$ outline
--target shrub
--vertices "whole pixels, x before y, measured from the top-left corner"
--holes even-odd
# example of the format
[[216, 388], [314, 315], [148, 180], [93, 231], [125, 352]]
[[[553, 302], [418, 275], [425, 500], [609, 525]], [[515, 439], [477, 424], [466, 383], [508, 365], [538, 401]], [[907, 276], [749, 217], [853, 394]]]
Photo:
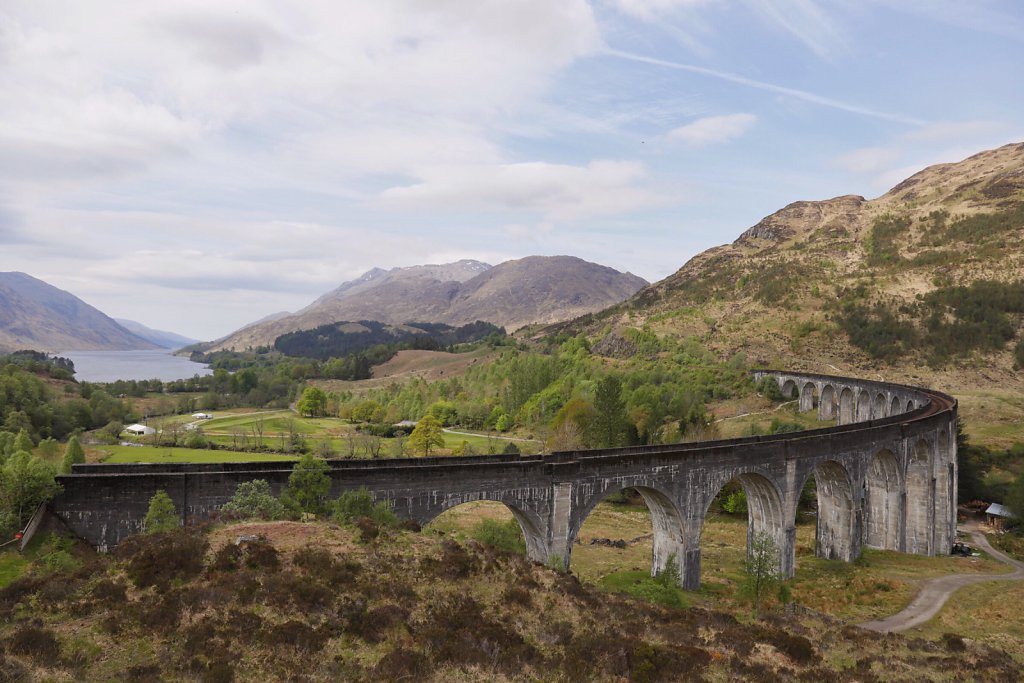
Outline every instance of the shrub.
[[193, 530], [177, 529], [176, 530], [129, 537], [117, 546], [116, 555], [128, 561], [126, 570], [129, 577], [135, 585], [141, 588], [154, 586], [161, 590], [166, 589], [173, 580], [193, 578], [201, 572], [203, 567], [203, 560], [208, 544], [207, 539]]
[[297, 620], [290, 620], [266, 630], [264, 640], [270, 646], [283, 645], [290, 646], [300, 651], [309, 652], [320, 651], [327, 639], [325, 635], [307, 624]]
[[398, 525], [398, 519], [389, 503], [384, 501], [374, 503], [372, 495], [364, 487], [358, 490], [343, 492], [333, 504], [332, 518], [339, 523], [352, 523], [358, 518], [368, 518], [381, 527], [393, 527]]
[[241, 483], [237, 486], [235, 494], [229, 502], [223, 506], [221, 510], [224, 514], [240, 518], [257, 518], [269, 520], [282, 519], [285, 515], [284, 505], [271, 494], [270, 485], [266, 480], [256, 479], [251, 481]]
[[8, 641], [7, 648], [12, 654], [28, 656], [39, 665], [52, 665], [60, 656], [60, 645], [54, 632], [46, 628], [30, 624], [26, 624], [19, 628]]
[[143, 521], [142, 526], [144, 533], [152, 533], [171, 530], [179, 526], [179, 518], [173, 502], [165, 490], [158, 490], [150, 499], [148, 511]]
[[1020, 369], [1024, 368], [1024, 338], [1016, 343], [1014, 350], [1015, 368]]
[[480, 543], [511, 553], [526, 553], [526, 544], [519, 523], [514, 519], [501, 522], [490, 519], [483, 519], [472, 529], [471, 536]]
[[425, 655], [418, 651], [401, 646], [397, 646], [389, 651], [378, 661], [373, 670], [375, 680], [419, 680], [430, 671], [429, 660]]
[[274, 546], [264, 539], [260, 538], [255, 540], [246, 542], [243, 547], [244, 564], [248, 567], [254, 569], [261, 569], [265, 571], [274, 572], [280, 569], [281, 565], [279, 552]]
[[343, 585], [354, 579], [362, 571], [362, 566], [357, 562], [349, 560], [338, 560], [328, 550], [306, 546], [295, 553], [292, 560], [294, 564], [308, 573], [316, 576], [332, 585]]

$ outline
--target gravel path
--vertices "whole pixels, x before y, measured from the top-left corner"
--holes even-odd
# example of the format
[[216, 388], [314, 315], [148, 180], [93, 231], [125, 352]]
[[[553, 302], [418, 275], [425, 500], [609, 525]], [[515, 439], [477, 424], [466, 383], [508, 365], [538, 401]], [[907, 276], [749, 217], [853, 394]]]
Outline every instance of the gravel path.
[[957, 574], [940, 577], [926, 581], [913, 601], [902, 611], [889, 617], [861, 624], [861, 627], [880, 632], [894, 632], [903, 631], [925, 623], [937, 614], [953, 592], [965, 586], [988, 581], [1024, 580], [1024, 563], [1015, 560], [990, 546], [984, 534], [972, 527], [964, 529], [969, 532], [971, 540], [976, 548], [983, 550], [992, 557], [1015, 568], [1012, 573], [995, 575], [985, 574]]

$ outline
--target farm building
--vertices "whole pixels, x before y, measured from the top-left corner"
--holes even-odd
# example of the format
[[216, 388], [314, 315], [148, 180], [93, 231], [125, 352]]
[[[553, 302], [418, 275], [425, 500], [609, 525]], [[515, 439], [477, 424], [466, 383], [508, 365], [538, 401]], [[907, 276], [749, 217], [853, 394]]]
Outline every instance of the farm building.
[[130, 435], [137, 436], [144, 436], [156, 434], [156, 430], [154, 428], [139, 424], [133, 424], [125, 427], [124, 432]]
[[996, 503], [992, 503], [985, 511], [986, 517], [988, 522], [994, 529], [999, 530], [1005, 528], [1008, 524], [1012, 524], [1017, 517], [1010, 509], [1003, 505]]

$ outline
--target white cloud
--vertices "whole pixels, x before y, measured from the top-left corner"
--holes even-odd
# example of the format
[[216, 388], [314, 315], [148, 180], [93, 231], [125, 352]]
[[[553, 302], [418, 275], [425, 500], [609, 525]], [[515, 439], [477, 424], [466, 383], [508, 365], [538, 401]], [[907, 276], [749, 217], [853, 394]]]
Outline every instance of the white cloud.
[[647, 170], [639, 163], [627, 161], [596, 161], [584, 166], [535, 162], [492, 165], [432, 166], [419, 173], [419, 182], [409, 185], [393, 187], [381, 193], [380, 200], [387, 205], [422, 206], [442, 206], [485, 211], [505, 210], [539, 215], [551, 221], [569, 221], [594, 216], [617, 213], [664, 204], [668, 199], [639, 185], [647, 176]]
[[712, 144], [728, 142], [741, 136], [756, 123], [757, 117], [748, 113], [705, 117], [688, 124], [674, 129], [668, 133], [669, 139], [679, 141], [695, 147]]
[[1008, 126], [992, 121], [976, 120], [966, 121], [938, 122], [918, 127], [894, 137], [889, 144], [855, 149], [841, 155], [833, 160], [833, 166], [854, 174], [865, 176], [868, 183], [875, 191], [885, 191], [917, 172], [930, 165], [958, 161], [982, 149], [995, 147], [1020, 139]]
[[650, 20], [682, 8], [692, 8], [707, 4], [713, 0], [614, 0], [613, 4], [617, 10], [627, 15], [646, 20]]

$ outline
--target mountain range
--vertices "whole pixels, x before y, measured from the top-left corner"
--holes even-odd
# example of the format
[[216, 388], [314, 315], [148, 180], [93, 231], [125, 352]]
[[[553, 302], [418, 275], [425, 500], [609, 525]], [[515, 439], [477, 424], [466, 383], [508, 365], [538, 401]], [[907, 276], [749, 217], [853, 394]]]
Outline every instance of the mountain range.
[[43, 281], [21, 272], [2, 272], [0, 276], [0, 352], [30, 349], [55, 353], [71, 350], [109, 350], [156, 349], [158, 345], [138, 335], [80, 299]]
[[640, 277], [570, 256], [532, 256], [492, 266], [475, 260], [462, 260], [451, 264], [417, 266], [387, 270], [372, 269], [357, 279], [343, 284], [296, 313], [251, 324], [221, 339], [196, 347], [208, 351], [231, 349], [238, 350], [272, 345], [280, 335], [340, 321], [371, 320], [393, 324], [415, 321], [462, 325], [479, 320], [489, 322], [512, 331], [532, 323], [546, 324], [601, 310], [627, 298], [648, 283]]

